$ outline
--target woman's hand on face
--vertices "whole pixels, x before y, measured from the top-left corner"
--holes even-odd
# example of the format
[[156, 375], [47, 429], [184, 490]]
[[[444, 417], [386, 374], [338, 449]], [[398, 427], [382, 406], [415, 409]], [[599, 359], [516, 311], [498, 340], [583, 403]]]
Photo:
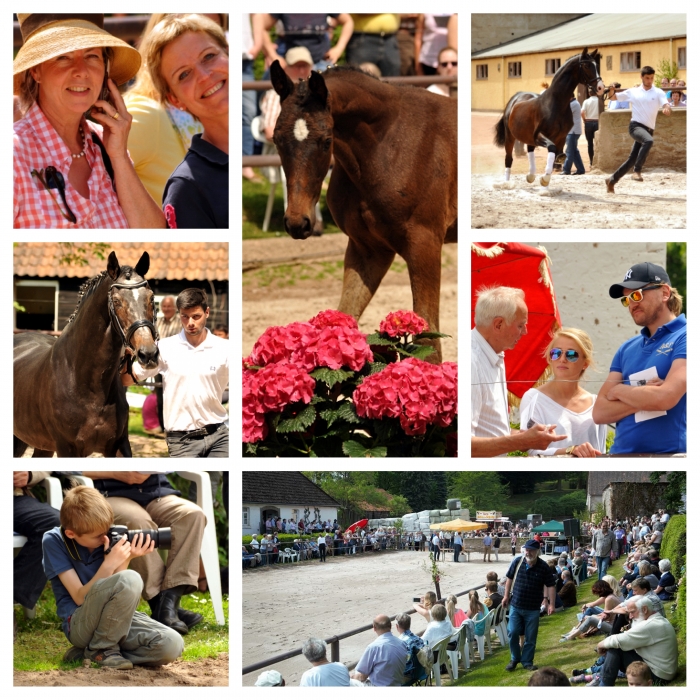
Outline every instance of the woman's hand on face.
[[594, 457], [603, 453], [593, 447], [590, 443], [586, 442], [579, 445], [573, 450], [573, 454], [577, 457]]
[[111, 159], [116, 159], [125, 157], [127, 153], [127, 144], [132, 118], [127, 110], [122, 97], [114, 81], [108, 78], [108, 88], [111, 94], [114, 105], [104, 100], [97, 100], [91, 112], [91, 117], [104, 127], [102, 139], [106, 150]]

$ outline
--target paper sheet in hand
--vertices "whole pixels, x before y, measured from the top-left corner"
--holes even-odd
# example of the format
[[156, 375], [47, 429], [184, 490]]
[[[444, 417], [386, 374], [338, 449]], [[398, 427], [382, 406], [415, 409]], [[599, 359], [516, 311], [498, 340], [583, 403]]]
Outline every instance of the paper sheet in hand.
[[[654, 379], [658, 379], [658, 375], [656, 367], [654, 366], [638, 372], [634, 373], [629, 376], [630, 386], [642, 386], [649, 380]], [[635, 415], [635, 422], [641, 422], [666, 415], [667, 415], [667, 411], [638, 411]]]

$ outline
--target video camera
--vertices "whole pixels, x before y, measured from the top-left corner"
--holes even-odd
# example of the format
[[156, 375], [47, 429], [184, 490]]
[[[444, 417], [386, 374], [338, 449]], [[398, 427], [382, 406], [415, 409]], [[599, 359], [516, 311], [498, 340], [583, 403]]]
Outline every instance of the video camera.
[[150, 535], [151, 539], [155, 542], [155, 549], [171, 549], [171, 528], [160, 528], [156, 530], [149, 529], [137, 530], [128, 530], [126, 526], [116, 525], [111, 525], [107, 533], [109, 540], [109, 549], [105, 550], [105, 555], [110, 553], [114, 545], [126, 535], [128, 543], [132, 543], [139, 534], [143, 533], [145, 539], [145, 535]]

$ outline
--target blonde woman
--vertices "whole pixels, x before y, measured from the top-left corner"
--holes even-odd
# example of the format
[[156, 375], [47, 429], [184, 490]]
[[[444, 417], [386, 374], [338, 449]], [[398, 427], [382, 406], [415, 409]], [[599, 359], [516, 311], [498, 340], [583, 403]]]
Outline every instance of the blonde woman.
[[421, 603], [414, 603], [414, 610], [426, 619], [427, 622], [431, 622], [433, 618], [432, 617], [431, 611], [437, 602], [437, 596], [435, 592], [428, 590], [421, 599]]
[[475, 635], [479, 636], [483, 636], [485, 631], [485, 625], [484, 618], [488, 615], [489, 611], [486, 605], [479, 600], [479, 596], [477, 591], [473, 590], [468, 592], [469, 604], [466, 617], [472, 620], [475, 624]]
[[530, 423], [556, 426], [556, 434], [566, 434], [568, 438], [545, 450], [528, 450], [529, 456], [564, 454], [570, 454], [576, 457], [594, 457], [605, 452], [606, 425], [596, 425], [593, 420], [593, 408], [596, 397], [580, 385], [586, 370], [593, 365], [593, 348], [591, 339], [585, 331], [574, 328], [559, 328], [554, 334], [544, 353], [552, 379], [540, 387], [528, 390], [523, 396], [520, 407], [521, 427], [525, 430]]
[[446, 596], [446, 607], [449, 619], [454, 628], [459, 628], [464, 620], [468, 619], [464, 611], [456, 607], [458, 602], [456, 597], [453, 593]]

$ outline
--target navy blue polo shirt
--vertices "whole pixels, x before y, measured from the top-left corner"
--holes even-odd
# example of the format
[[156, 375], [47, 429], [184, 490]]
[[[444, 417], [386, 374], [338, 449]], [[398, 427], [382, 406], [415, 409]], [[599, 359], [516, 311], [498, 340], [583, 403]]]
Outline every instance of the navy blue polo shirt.
[[163, 196], [163, 208], [169, 228], [229, 228], [229, 155], [202, 139], [201, 133], [193, 137], [190, 148], [183, 161], [172, 174], [166, 184]]
[[[686, 359], [686, 335], [687, 323], [685, 315], [682, 314], [672, 321], [658, 328], [654, 335], [650, 337], [648, 329], [644, 327], [640, 334], [626, 341], [618, 350], [613, 359], [610, 370], [621, 373], [624, 381], [628, 384], [630, 375], [655, 366], [660, 379], [666, 379], [674, 359]], [[611, 453], [615, 454], [634, 453], [686, 453], [686, 393], [678, 403], [663, 416], [636, 423], [634, 413], [617, 422], [615, 438]]]
[[[511, 591], [511, 605], [524, 610], [539, 610], [544, 596], [544, 587], [555, 587], [555, 578], [550, 567], [539, 556], [534, 566], [529, 566], [523, 555], [513, 560], [505, 576], [511, 580], [515, 577], [515, 582]], [[515, 573], [521, 558], [524, 558], [516, 577]]]
[[46, 577], [51, 583], [57, 606], [57, 614], [61, 619], [64, 633], [68, 638], [68, 619], [78, 607], [68, 591], [57, 576], [63, 572], [74, 569], [83, 585], [87, 584], [94, 577], [104, 560], [104, 547], [97, 547], [92, 553], [73, 539], [66, 538], [71, 549], [70, 554], [61, 534], [61, 528], [57, 526], [44, 534], [42, 542], [43, 548], [43, 566]]

